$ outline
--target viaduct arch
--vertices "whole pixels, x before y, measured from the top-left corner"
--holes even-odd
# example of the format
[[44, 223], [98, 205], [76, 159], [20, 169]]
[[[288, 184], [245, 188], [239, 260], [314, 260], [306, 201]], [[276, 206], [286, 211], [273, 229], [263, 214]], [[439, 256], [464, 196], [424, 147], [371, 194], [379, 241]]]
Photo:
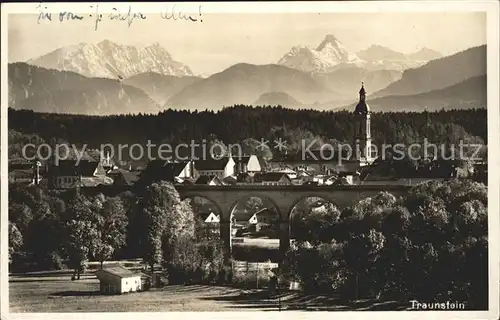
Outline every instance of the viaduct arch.
[[280, 252], [284, 255], [290, 244], [290, 230], [289, 225], [291, 212], [295, 205], [305, 198], [312, 197], [319, 197], [331, 202], [342, 208], [357, 200], [374, 196], [382, 191], [386, 191], [396, 196], [406, 195], [411, 186], [386, 185], [352, 186], [313, 186], [293, 185], [281, 186], [251, 185], [223, 186], [191, 185], [176, 185], [175, 187], [182, 199], [188, 198], [199, 197], [206, 198], [217, 206], [220, 212], [220, 236], [227, 254], [229, 255], [231, 251], [231, 244], [230, 221], [232, 211], [241, 199], [245, 199], [251, 197], [257, 197], [263, 199], [269, 199], [275, 206], [278, 212], [280, 219], [279, 223], [280, 227]]

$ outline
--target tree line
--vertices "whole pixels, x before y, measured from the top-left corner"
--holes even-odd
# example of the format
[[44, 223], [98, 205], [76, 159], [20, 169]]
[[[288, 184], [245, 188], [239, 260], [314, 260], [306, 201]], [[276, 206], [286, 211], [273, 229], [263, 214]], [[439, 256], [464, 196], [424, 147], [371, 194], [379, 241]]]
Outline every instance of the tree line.
[[149, 185], [140, 197], [128, 191], [112, 197], [101, 194], [90, 196], [76, 190], [70, 190], [65, 192], [40, 189], [35, 186], [25, 187], [11, 184], [9, 192], [9, 257], [11, 272], [20, 272], [69, 268], [74, 271], [73, 278], [78, 280], [85, 269], [89, 260], [99, 261], [102, 268], [103, 262], [114, 259], [141, 258], [152, 273], [156, 266], [161, 266], [172, 282], [183, 282], [196, 278], [200, 281], [220, 277], [224, 280], [229, 273], [223, 264], [225, 260], [222, 248], [215, 234], [208, 232], [206, 226], [199, 217], [195, 217], [189, 200], [181, 200], [173, 185], [165, 182]]
[[[111, 143], [143, 143], [149, 140], [158, 143], [165, 141], [172, 143], [184, 140], [197, 140], [206, 139], [211, 133], [226, 143], [236, 143], [248, 138], [260, 139], [267, 136], [276, 126], [292, 130], [298, 129], [308, 131], [317, 136], [340, 141], [350, 141], [354, 135], [353, 113], [345, 111], [292, 110], [280, 107], [257, 107], [238, 105], [217, 111], [204, 111], [168, 110], [155, 114], [120, 115], [106, 116], [92, 116], [36, 113], [29, 110], [16, 110], [9, 108], [9, 128], [25, 133], [36, 134], [48, 142], [52, 138], [62, 139], [73, 143], [84, 143], [95, 148], [105, 141]], [[375, 143], [403, 143], [407, 140], [416, 140], [426, 137], [431, 141], [438, 141], [457, 130], [463, 130], [472, 136], [477, 136], [487, 143], [487, 112], [484, 108], [470, 110], [445, 110], [434, 112], [393, 112], [372, 114], [372, 138]]]
[[[126, 145], [139, 144], [145, 147], [149, 140], [153, 144], [167, 143], [173, 145], [195, 141], [199, 143], [209, 143], [237, 144], [242, 145], [244, 153], [254, 153], [269, 159], [284, 153], [292, 153], [301, 150], [303, 140], [308, 147], [312, 142], [315, 148], [327, 143], [334, 146], [339, 143], [349, 143], [353, 147], [354, 131], [354, 122], [352, 113], [345, 111], [294, 110], [279, 107], [256, 107], [238, 105], [218, 111], [189, 111], [167, 110], [158, 114], [117, 115], [111, 116], [92, 116], [36, 113], [32, 111], [9, 109], [9, 156], [12, 158], [20, 155], [22, 146], [29, 142], [36, 144], [46, 143], [52, 145], [59, 143], [69, 143], [79, 147], [85, 144], [87, 148], [99, 148], [104, 144], [112, 144], [117, 151], [119, 144]], [[470, 110], [445, 110], [434, 112], [405, 112], [373, 113], [371, 119], [371, 132], [373, 143], [379, 146], [383, 144], [403, 144], [407, 146], [414, 143], [422, 143], [425, 138], [431, 143], [459, 144], [460, 142], [487, 145], [487, 112], [484, 108]], [[280, 138], [287, 141], [287, 149], [280, 151], [274, 148], [272, 142]], [[271, 142], [267, 148], [259, 148], [261, 138]], [[127, 152], [121, 160], [127, 160]]]

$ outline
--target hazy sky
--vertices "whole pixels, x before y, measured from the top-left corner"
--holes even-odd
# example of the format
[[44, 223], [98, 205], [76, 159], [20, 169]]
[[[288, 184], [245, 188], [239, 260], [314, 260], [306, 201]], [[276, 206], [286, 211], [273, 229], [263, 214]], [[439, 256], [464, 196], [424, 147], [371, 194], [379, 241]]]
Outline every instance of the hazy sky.
[[83, 20], [59, 22], [55, 16], [52, 22], [44, 21], [37, 23], [38, 16], [29, 14], [17, 15], [9, 15], [8, 45], [9, 61], [25, 61], [64, 46], [82, 43], [97, 43], [105, 39], [121, 44], [132, 44], [149, 45], [158, 41], [176, 60], [189, 65], [195, 74], [202, 73], [209, 74], [220, 71], [236, 63], [243, 62], [258, 64], [275, 63], [296, 44], [317, 47], [327, 34], [334, 34], [350, 51], [358, 51], [366, 48], [373, 44], [381, 45], [405, 53], [413, 52], [425, 46], [438, 51], [445, 55], [454, 53], [470, 47], [486, 43], [486, 13], [469, 13], [451, 12], [449, 13], [326, 13], [278, 14], [274, 13], [262, 14], [203, 14], [203, 22], [194, 22], [166, 20], [155, 14], [147, 14], [145, 20], [134, 20], [129, 28], [126, 22], [104, 19], [99, 25], [98, 29], [94, 30], [94, 20], [86, 15]]

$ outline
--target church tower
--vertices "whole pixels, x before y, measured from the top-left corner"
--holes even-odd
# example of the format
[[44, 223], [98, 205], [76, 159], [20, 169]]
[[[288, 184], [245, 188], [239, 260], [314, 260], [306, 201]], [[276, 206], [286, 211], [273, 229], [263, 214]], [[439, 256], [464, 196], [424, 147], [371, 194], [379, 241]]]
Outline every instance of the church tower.
[[364, 88], [364, 84], [362, 82], [362, 86], [359, 92], [359, 101], [354, 110], [355, 134], [354, 138], [355, 142], [353, 150], [355, 158], [359, 163], [362, 166], [366, 165], [372, 162], [371, 151], [371, 140], [370, 117], [370, 109], [366, 101], [366, 92]]

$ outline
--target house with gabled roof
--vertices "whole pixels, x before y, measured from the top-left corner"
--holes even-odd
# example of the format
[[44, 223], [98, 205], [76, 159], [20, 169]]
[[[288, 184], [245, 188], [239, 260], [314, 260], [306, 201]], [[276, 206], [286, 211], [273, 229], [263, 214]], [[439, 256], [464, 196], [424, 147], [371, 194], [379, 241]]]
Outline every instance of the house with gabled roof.
[[220, 159], [215, 159], [211, 158], [207, 159], [197, 160], [194, 161], [194, 168], [199, 176], [200, 175], [212, 176], [216, 176], [220, 179], [223, 179], [229, 176], [233, 176], [235, 172], [235, 163], [232, 157], [223, 157]]
[[157, 160], [153, 160], [148, 163], [145, 169], [141, 172], [138, 183], [142, 185], [149, 185], [154, 182], [163, 181], [174, 183], [182, 183], [186, 179], [192, 178], [195, 174], [194, 169], [194, 165], [193, 161], [175, 161]]
[[220, 221], [220, 216], [215, 214], [213, 211], [208, 211], [210, 212], [199, 212], [200, 216], [205, 223], [219, 223]]
[[107, 175], [113, 179], [113, 185], [118, 186], [130, 187], [134, 185], [139, 179], [139, 177], [140, 173], [136, 171], [131, 171], [118, 168], [111, 171], [107, 174]]
[[120, 265], [116, 265], [114, 266], [105, 266], [94, 273], [98, 279], [100, 283], [100, 292], [104, 293], [113, 294], [120, 294], [128, 292], [132, 292], [141, 291], [142, 287], [142, 283], [141, 274], [132, 271]]

